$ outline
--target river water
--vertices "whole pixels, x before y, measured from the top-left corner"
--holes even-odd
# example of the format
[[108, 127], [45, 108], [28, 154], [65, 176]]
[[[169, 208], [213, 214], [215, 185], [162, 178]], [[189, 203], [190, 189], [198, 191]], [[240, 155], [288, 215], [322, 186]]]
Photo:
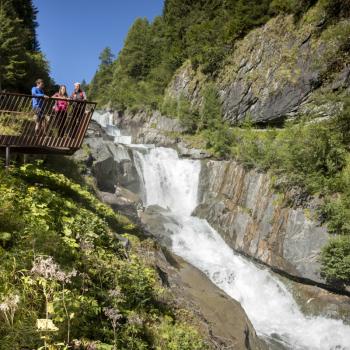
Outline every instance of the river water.
[[[143, 193], [141, 194], [145, 206], [157, 205], [168, 210], [173, 219], [166, 228], [172, 235], [172, 248], [175, 253], [205, 273], [215, 284], [229, 295], [241, 303], [258, 334], [271, 344], [271, 349], [310, 350], [350, 350], [350, 326], [346, 325], [342, 321], [319, 316], [308, 316], [304, 315], [288, 289], [269, 269], [256, 264], [236, 253], [228, 246], [217, 232], [205, 221], [190, 215], [198, 204], [198, 196], [199, 178], [201, 167], [200, 161], [179, 158], [175, 150], [169, 148], [151, 147], [145, 147], [141, 145], [130, 145], [134, 155], [135, 165], [142, 182]], [[103, 125], [106, 116], [98, 115], [94, 117], [112, 135], [120, 134], [112, 124]], [[130, 139], [123, 138], [124, 143], [129, 143]]]

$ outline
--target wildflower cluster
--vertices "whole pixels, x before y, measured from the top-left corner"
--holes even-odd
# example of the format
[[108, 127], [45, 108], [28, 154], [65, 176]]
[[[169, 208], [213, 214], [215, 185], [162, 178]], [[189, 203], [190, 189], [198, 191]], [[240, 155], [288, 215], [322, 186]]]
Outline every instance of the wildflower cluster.
[[15, 294], [11, 294], [4, 298], [4, 299], [0, 305], [0, 311], [2, 314], [7, 324], [12, 327], [13, 326], [15, 313], [18, 307], [20, 300], [19, 296]]
[[116, 328], [119, 322], [118, 321], [124, 316], [122, 316], [117, 308], [109, 307], [110, 308], [105, 307], [103, 310], [106, 317], [111, 321], [113, 328]]
[[54, 260], [51, 256], [47, 257], [39, 256], [34, 260], [33, 265], [31, 272], [34, 276], [39, 276], [44, 278], [47, 280], [57, 281], [63, 283], [71, 283], [71, 278], [77, 276], [77, 272], [74, 268], [71, 272], [67, 273], [61, 270], [58, 264], [54, 262]]

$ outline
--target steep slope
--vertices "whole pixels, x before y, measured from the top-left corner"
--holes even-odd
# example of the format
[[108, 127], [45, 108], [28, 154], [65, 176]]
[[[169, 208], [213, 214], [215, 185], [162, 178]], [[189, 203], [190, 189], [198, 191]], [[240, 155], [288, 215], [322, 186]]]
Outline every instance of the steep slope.
[[[133, 234], [137, 233], [136, 227], [126, 218], [116, 213], [98, 200], [86, 189], [62, 175], [32, 164], [12, 169], [8, 172], [0, 171], [0, 316], [2, 320], [0, 327], [0, 350], [46, 347], [57, 350], [69, 345], [77, 349], [133, 349], [167, 348], [184, 349], [203, 349], [210, 348], [205, 331], [200, 337], [198, 319], [181, 310], [187, 305], [174, 302], [174, 298], [162, 286], [154, 265], [144, 252], [157, 251], [149, 241], [140, 242]], [[130, 241], [119, 234], [129, 234]], [[168, 266], [163, 255], [163, 265]], [[244, 316], [240, 309], [236, 308], [237, 312]], [[172, 274], [176, 279], [176, 271]]]
[[[234, 52], [226, 60], [224, 66], [215, 82], [218, 88], [222, 104], [223, 118], [232, 124], [249, 117], [253, 122], [269, 122], [280, 121], [288, 117], [299, 115], [312, 111], [314, 95], [319, 91], [323, 93], [346, 89], [350, 86], [349, 47], [350, 19], [344, 19], [325, 28], [324, 20], [319, 6], [315, 6], [296, 24], [294, 16], [279, 16], [271, 20], [263, 27], [253, 30], [240, 41], [236, 43]], [[195, 105], [200, 105], [202, 97], [201, 91], [205, 85], [206, 80], [201, 73], [191, 69], [191, 63], [186, 63], [175, 75], [167, 90], [167, 95], [172, 98], [186, 97]], [[327, 114], [327, 109], [316, 113]]]

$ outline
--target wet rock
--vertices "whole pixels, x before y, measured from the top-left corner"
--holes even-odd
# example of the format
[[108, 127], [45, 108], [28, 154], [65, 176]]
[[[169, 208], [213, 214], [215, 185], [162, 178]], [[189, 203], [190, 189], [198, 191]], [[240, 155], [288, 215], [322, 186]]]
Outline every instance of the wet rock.
[[263, 341], [259, 339], [252, 325], [240, 304], [231, 298], [212, 283], [205, 274], [167, 250], [163, 250], [156, 253], [155, 259], [158, 271], [161, 271], [160, 275], [160, 279], [165, 281], [165, 286], [169, 288], [177, 301], [178, 307], [188, 309], [194, 313], [199, 321], [199, 327], [204, 335], [208, 338], [213, 349], [262, 350], [267, 350], [267, 347]]
[[172, 232], [167, 229], [167, 225], [177, 224], [174, 218], [170, 215], [169, 211], [156, 205], [154, 205], [146, 208], [139, 216], [144, 229], [152, 235], [161, 245], [166, 247], [171, 248], [172, 242], [171, 238]]
[[330, 318], [341, 319], [348, 324], [350, 319], [350, 296], [335, 294], [324, 289], [319, 288], [316, 286], [307, 285], [295, 282], [281, 276], [279, 277], [291, 292], [294, 298], [297, 302], [305, 315], [329, 317]]

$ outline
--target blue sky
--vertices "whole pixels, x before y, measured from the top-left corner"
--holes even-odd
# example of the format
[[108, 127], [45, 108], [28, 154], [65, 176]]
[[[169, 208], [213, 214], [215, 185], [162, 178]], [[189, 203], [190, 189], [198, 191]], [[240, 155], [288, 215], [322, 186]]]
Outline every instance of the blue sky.
[[34, 0], [34, 5], [39, 9], [38, 20], [39, 24], [38, 31], [39, 40], [41, 48], [50, 62], [51, 74], [58, 84], [66, 84], [71, 92], [73, 82], [85, 79], [89, 82], [93, 76], [99, 64], [98, 56], [106, 46], [110, 46], [115, 55], [120, 51], [129, 28], [137, 17], [146, 17], [151, 20], [156, 16], [161, 14], [163, 6], [163, 0], [84, 0]]

